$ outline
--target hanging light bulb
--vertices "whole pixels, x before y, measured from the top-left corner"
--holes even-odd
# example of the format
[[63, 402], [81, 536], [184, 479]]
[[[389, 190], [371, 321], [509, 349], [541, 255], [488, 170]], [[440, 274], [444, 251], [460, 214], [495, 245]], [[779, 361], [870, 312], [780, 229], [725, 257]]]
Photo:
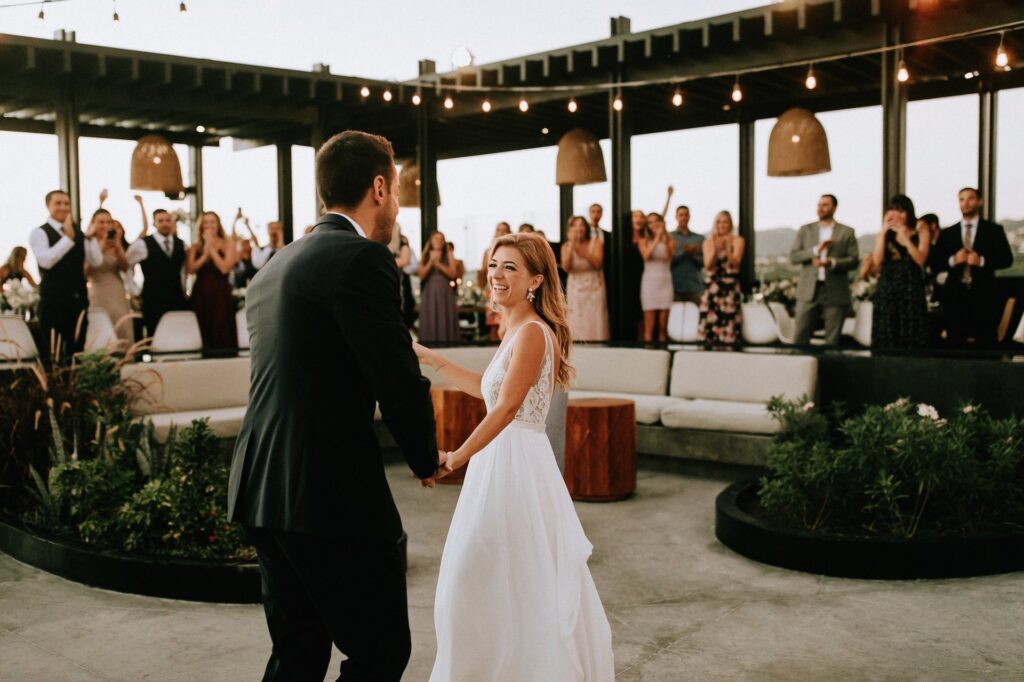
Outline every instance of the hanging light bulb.
[[680, 89], [676, 88], [672, 97], [671, 101], [674, 106], [679, 107], [683, 106], [684, 100], [683, 95]]
[[185, 2], [180, 2], [179, 7], [179, 13], [182, 14], [186, 14], [188, 10]]
[[612, 106], [615, 111], [622, 111], [624, 105], [622, 99], [620, 95], [616, 95], [613, 101]]
[[443, 105], [445, 109], [450, 110], [454, 108], [454, 103], [453, 98], [448, 94], [443, 101]]
[[529, 104], [525, 97], [522, 97], [518, 103], [518, 107], [520, 111], [526, 113], [529, 109]]
[[578, 108], [578, 104], [574, 98], [570, 98], [567, 106], [569, 113], [573, 113], [577, 112]]
[[492, 106], [488, 99], [484, 99], [481, 106], [482, 110], [486, 113], [487, 113], [491, 112]]
[[38, 14], [37, 17], [40, 22], [45, 22], [45, 12], [43, 8], [44, 4], [44, 1], [40, 1], [40, 9]]
[[996, 55], [996, 61], [995, 59], [996, 66], [1005, 69], [1009, 63], [1009, 57], [1004, 46], [1004, 34], [1000, 33], [1000, 40]]
[[117, 5], [116, 0], [114, 0], [113, 5], [114, 10], [113, 13], [113, 21], [115, 24], [119, 24], [120, 20], [119, 15], [117, 9]]
[[899, 53], [899, 59], [896, 77], [898, 82], [903, 83], [907, 82], [910, 76], [904, 59], [902, 49]]
[[739, 79], [739, 75], [737, 75], [732, 91], [731, 96], [732, 101], [738, 103], [742, 101], [743, 97], [743, 93], [740, 84]]
[[361, 97], [365, 98], [369, 96], [370, 94], [370, 89], [366, 86], [365, 85], [360, 89], [360, 93]]
[[817, 85], [817, 80], [812, 63], [809, 67], [807, 75], [805, 81], [805, 87], [809, 90], [814, 90]]
[[411, 99], [413, 105], [418, 106], [422, 103], [422, 98], [419, 91], [415, 92]]
[[393, 97], [392, 93], [389, 89], [385, 89], [381, 97], [385, 100], [384, 101], [388, 102], [392, 101]]

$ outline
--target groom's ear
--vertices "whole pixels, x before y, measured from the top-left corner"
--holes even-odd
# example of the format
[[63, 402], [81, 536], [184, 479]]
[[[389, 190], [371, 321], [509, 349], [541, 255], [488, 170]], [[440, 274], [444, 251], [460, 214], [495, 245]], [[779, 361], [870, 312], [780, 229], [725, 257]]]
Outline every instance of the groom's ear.
[[387, 180], [384, 176], [379, 175], [374, 178], [372, 190], [375, 201], [378, 204], [382, 204], [386, 202], [389, 191], [389, 188]]

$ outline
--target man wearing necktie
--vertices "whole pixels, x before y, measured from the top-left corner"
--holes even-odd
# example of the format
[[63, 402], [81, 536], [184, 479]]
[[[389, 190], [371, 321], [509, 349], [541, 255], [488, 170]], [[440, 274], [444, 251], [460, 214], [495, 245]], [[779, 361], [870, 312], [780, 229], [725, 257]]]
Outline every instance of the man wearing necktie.
[[973, 343], [974, 347], [985, 348], [995, 345], [1000, 303], [995, 278], [996, 271], [1012, 265], [1013, 256], [1003, 227], [980, 217], [981, 197], [978, 189], [967, 187], [958, 192], [962, 221], [942, 230], [936, 244], [933, 266], [936, 272], [945, 271], [948, 275], [938, 294], [943, 309], [948, 343], [955, 347], [966, 347]]
[[175, 235], [176, 221], [170, 213], [163, 209], [157, 209], [153, 214], [153, 221], [157, 234], [148, 236], [135, 242], [127, 249], [126, 256], [131, 266], [141, 263], [144, 279], [142, 294], [143, 317], [147, 335], [152, 336], [160, 319], [166, 312], [187, 309], [184, 291], [184, 267], [186, 250], [183, 242]]

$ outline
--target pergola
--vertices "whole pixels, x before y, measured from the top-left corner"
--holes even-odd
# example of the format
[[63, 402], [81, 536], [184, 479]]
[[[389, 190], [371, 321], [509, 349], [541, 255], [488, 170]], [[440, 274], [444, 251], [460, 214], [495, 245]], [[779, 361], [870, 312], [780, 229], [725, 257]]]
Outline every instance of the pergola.
[[[609, 294], [613, 338], [630, 338], [635, 304], [623, 277], [629, 245], [630, 142], [633, 135], [732, 123], [739, 124], [739, 232], [748, 239], [744, 277], [752, 280], [754, 256], [754, 123], [796, 106], [819, 112], [881, 104], [883, 160], [879, 173], [884, 198], [904, 189], [907, 101], [976, 93], [979, 98], [978, 181], [989, 217], [995, 209], [995, 128], [999, 90], [1024, 85], [1024, 0], [790, 0], [754, 9], [633, 34], [627, 17], [612, 18], [610, 38], [440, 74], [432, 61], [420, 61], [418, 78], [401, 83], [332, 75], [325, 65], [303, 72], [79, 45], [69, 33], [51, 41], [0, 35], [0, 130], [56, 133], [60, 141], [61, 179], [77, 206], [77, 139], [79, 135], [131, 139], [153, 131], [190, 146], [195, 205], [202, 206], [201, 149], [227, 135], [278, 146], [279, 206], [289, 239], [292, 231], [290, 145], [317, 145], [335, 131], [356, 127], [391, 138], [398, 155], [416, 158], [420, 176], [419, 199], [424, 237], [437, 228], [436, 164], [438, 160], [553, 145], [568, 130], [581, 127], [611, 142], [612, 235], [607, 254], [611, 263]], [[560, 223], [572, 212], [572, 186], [561, 188]], [[1009, 70], [997, 70], [993, 61], [1001, 38], [1009, 57]], [[803, 86], [811, 64], [821, 84], [812, 91]], [[745, 95], [740, 103], [729, 98], [738, 78]], [[906, 83], [896, 79], [901, 60], [912, 75]], [[685, 96], [684, 107], [669, 102], [677, 87]], [[524, 97], [530, 104], [526, 113], [517, 106]], [[578, 103], [574, 113], [566, 106], [570, 97]], [[452, 96], [451, 110], [441, 103]]]

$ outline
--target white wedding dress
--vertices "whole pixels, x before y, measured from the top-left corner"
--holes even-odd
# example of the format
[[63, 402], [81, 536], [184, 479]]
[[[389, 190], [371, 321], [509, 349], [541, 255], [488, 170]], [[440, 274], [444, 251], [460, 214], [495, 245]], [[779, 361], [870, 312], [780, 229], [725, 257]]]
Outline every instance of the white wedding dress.
[[[435, 602], [436, 657], [430, 682], [555, 682], [572, 681], [603, 682], [615, 679], [609, 624], [587, 564], [592, 548], [580, 524], [544, 428], [554, 382], [553, 334], [540, 322], [544, 329], [546, 348], [542, 369], [513, 422], [470, 461], [443, 552]], [[508, 367], [514, 336], [499, 350], [482, 376], [481, 389], [488, 411], [495, 405]]]

